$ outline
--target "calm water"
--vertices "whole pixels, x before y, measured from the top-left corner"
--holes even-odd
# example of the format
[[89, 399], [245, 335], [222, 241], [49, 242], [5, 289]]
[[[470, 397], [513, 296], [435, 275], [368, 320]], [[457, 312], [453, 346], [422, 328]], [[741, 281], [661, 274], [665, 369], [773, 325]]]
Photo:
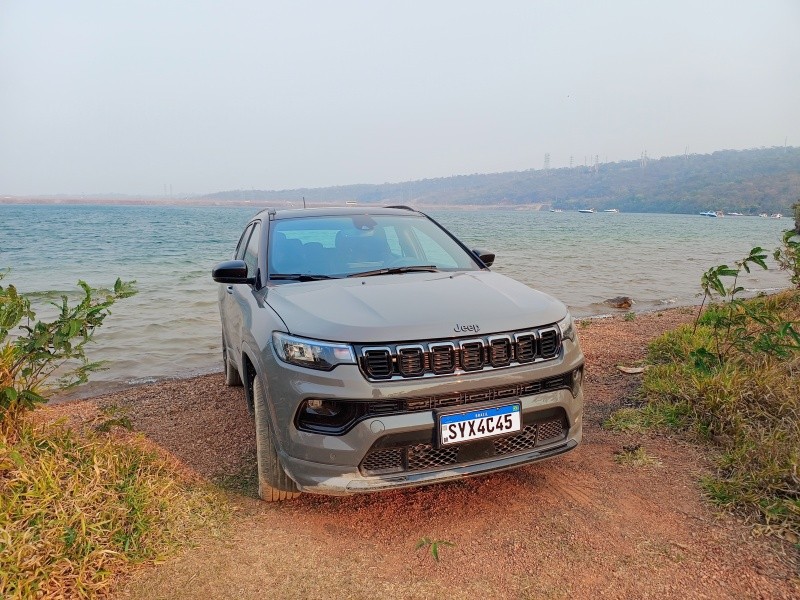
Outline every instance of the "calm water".
[[[47, 301], [65, 292], [74, 293], [79, 278], [95, 286], [110, 286], [117, 277], [136, 281], [139, 294], [120, 303], [95, 337], [91, 358], [109, 361], [109, 369], [92, 377], [102, 388], [220, 370], [220, 333], [215, 284], [209, 274], [215, 262], [229, 258], [244, 225], [257, 209], [248, 207], [77, 206], [67, 205], [0, 205], [0, 269], [13, 269], [4, 281], [33, 294], [35, 304], [48, 314]], [[602, 300], [624, 294], [636, 300], [635, 311], [697, 303], [698, 280], [707, 267], [741, 258], [756, 244], [771, 250], [778, 244], [781, 231], [791, 226], [791, 221], [743, 217], [714, 219], [690, 215], [592, 214], [515, 211], [429, 211], [433, 216], [471, 247], [482, 247], [498, 253], [494, 269], [562, 299], [578, 317], [612, 312]], [[770, 291], [788, 286], [788, 276], [775, 270], [757, 272], [743, 281], [747, 289]]]

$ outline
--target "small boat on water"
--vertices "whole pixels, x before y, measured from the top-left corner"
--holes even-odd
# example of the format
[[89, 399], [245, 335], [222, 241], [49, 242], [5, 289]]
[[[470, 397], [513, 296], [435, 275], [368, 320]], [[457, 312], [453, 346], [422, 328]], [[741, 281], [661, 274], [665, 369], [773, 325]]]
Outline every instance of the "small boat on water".
[[595, 210], [593, 209], [579, 209], [578, 212], [581, 213], [587, 213], [587, 214], [591, 213], [591, 214], [595, 213]]
[[764, 218], [768, 218], [769, 215], [765, 213], [761, 213], [760, 215], [759, 213], [759, 217]]
[[771, 218], [776, 219], [780, 219], [782, 218], [782, 214], [778, 213], [776, 213], [771, 215]]
[[550, 209], [550, 212], [558, 213], [562, 213], [564, 211], [561, 209]]
[[729, 211], [728, 216], [744, 216], [743, 213], [737, 212], [730, 212]]
[[718, 215], [716, 212], [712, 211], [705, 211], [698, 213], [702, 216], [711, 217], [718, 217]]
[[603, 212], [606, 213], [619, 213], [619, 210], [615, 208], [611, 208], [613, 209], [604, 209]]

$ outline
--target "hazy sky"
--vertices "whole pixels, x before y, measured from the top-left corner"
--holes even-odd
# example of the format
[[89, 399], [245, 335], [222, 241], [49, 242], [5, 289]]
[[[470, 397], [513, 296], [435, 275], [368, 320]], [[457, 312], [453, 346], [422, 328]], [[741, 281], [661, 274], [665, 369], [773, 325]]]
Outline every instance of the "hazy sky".
[[646, 149], [650, 157], [696, 152], [800, 144], [800, 1], [525, 1], [247, 1], [0, 0], [0, 194], [119, 193], [159, 195], [171, 184], [175, 195], [234, 189], [275, 189], [408, 180], [461, 174], [542, 168], [546, 152], [553, 168], [593, 161], [636, 159]]

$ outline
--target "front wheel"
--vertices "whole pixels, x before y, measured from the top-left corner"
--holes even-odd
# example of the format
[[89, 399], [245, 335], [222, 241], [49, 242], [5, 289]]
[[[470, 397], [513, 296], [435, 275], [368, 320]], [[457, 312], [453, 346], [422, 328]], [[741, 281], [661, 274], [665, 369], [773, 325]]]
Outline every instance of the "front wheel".
[[255, 420], [257, 455], [259, 490], [259, 495], [262, 500], [269, 502], [288, 500], [298, 497], [300, 493], [295, 482], [290, 478], [281, 465], [275, 444], [274, 434], [270, 419], [265, 391], [257, 375], [253, 383], [253, 393], [255, 409]]

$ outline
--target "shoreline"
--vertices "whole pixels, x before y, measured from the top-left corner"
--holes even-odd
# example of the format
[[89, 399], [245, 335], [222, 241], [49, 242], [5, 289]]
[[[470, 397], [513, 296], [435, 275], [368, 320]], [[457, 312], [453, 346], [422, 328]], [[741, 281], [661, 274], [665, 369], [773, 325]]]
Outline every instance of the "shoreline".
[[[95, 382], [91, 381], [72, 390], [56, 393], [51, 397], [45, 405], [60, 405], [100, 398], [144, 387], [151, 386], [167, 385], [178, 382], [187, 382], [223, 373], [220, 364], [220, 368], [204, 369], [189, 373], [157, 377], [143, 377], [141, 381], [132, 382], [126, 381], [105, 381]], [[627, 309], [617, 309], [617, 313], [602, 313], [574, 318], [580, 328], [582, 322], [589, 322], [619, 319], [623, 327], [635, 323], [637, 318], [662, 313], [671, 313], [678, 310], [684, 313], [690, 310], [694, 315], [700, 304], [692, 305], [676, 305], [665, 308], [649, 308], [639, 311]], [[629, 322], [624, 320], [628, 313], [632, 313], [636, 316]]]
[[[302, 204], [302, 199], [270, 200], [221, 200], [198, 198], [186, 198], [182, 199], [157, 197], [149, 198], [141, 197], [117, 198], [111, 197], [83, 198], [71, 196], [55, 197], [12, 197], [0, 198], [0, 206], [27, 205], [96, 206], [164, 206], [187, 207], [252, 207], [256, 209], [271, 208], [299, 208], [298, 204]], [[413, 206], [421, 210], [454, 210], [473, 211], [488, 210], [533, 211], [549, 212], [549, 205], [545, 203], [518, 204], [446, 204], [418, 202], [411, 202]], [[343, 206], [345, 201], [333, 201], [327, 202], [307, 201], [308, 209]], [[380, 202], [361, 202], [364, 207], [392, 203], [391, 199]]]

